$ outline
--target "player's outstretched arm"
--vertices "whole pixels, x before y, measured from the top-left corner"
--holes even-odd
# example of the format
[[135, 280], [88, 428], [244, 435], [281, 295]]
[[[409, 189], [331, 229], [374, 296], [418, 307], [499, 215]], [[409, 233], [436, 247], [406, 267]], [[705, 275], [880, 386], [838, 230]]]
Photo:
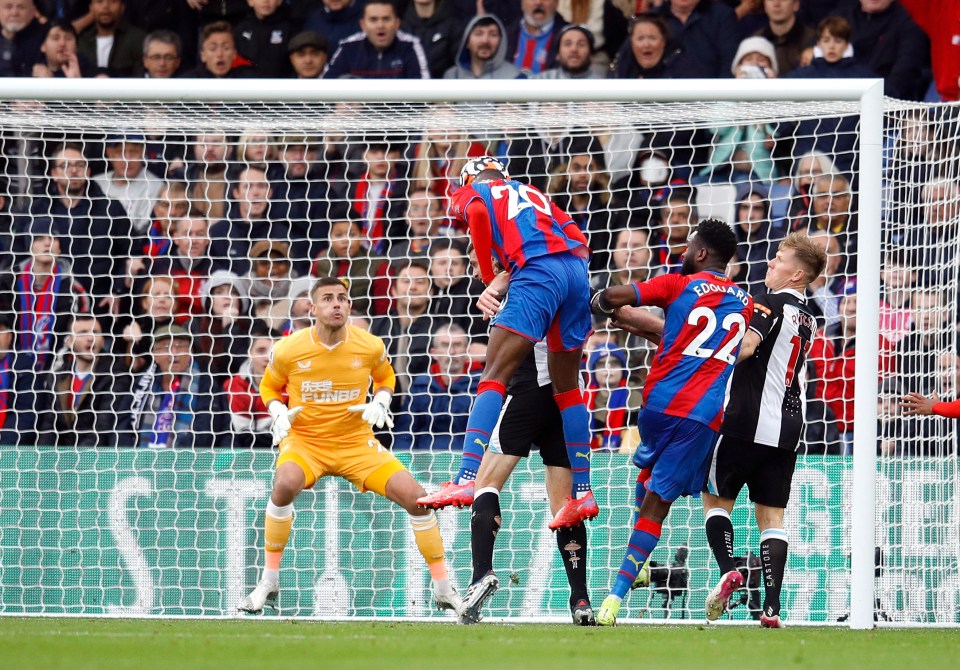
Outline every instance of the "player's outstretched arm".
[[643, 338], [655, 344], [660, 342], [664, 323], [663, 319], [649, 310], [637, 307], [626, 306], [616, 309], [611, 321], [611, 325]]
[[928, 397], [912, 392], [904, 395], [899, 404], [906, 416], [925, 415], [937, 415], [949, 418], [960, 418], [960, 399], [949, 402], [941, 402], [937, 394]]
[[633, 284], [611, 287], [595, 292], [591, 299], [591, 310], [594, 315], [612, 316], [617, 308], [628, 306], [637, 306], [638, 302], [638, 297], [637, 290]]

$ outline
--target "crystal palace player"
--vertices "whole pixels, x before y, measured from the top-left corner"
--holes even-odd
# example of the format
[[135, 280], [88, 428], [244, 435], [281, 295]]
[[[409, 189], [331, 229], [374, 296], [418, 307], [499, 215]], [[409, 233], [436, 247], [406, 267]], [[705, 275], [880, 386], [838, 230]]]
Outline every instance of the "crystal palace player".
[[754, 306], [751, 297], [723, 274], [738, 245], [731, 227], [717, 219], [702, 220], [689, 240], [680, 274], [663, 275], [646, 282], [608, 288], [595, 294], [591, 302], [594, 313], [611, 316], [619, 306], [656, 305], [665, 309], [664, 331], [643, 388], [643, 408], [637, 424], [643, 440], [632, 460], [642, 470], [637, 481], [638, 516], [611, 593], [604, 601], [596, 619], [600, 625], [614, 625], [622, 601], [659, 540], [662, 525], [674, 500], [683, 495], [698, 495], [706, 478], [706, 470], [722, 419], [728, 384]]
[[[371, 427], [394, 426], [388, 411], [396, 379], [382, 340], [347, 323], [351, 303], [345, 286], [338, 278], [319, 278], [311, 290], [311, 310], [317, 324], [284, 338], [275, 345], [260, 386], [261, 396], [273, 418], [273, 443], [279, 447], [274, 484], [265, 514], [265, 567], [258, 585], [239, 606], [240, 611], [260, 612], [268, 601], [276, 605], [280, 561], [293, 524], [293, 502], [302, 490], [313, 486], [322, 476], [341, 476], [362, 491], [370, 490], [393, 501], [408, 511], [416, 543], [430, 570], [437, 607], [460, 613], [461, 599], [449, 582], [442, 541], [434, 513], [418, 507], [415, 500], [426, 492], [391, 452], [382, 447], [375, 437]], [[372, 378], [374, 386], [373, 400], [364, 403]], [[289, 398], [289, 406], [283, 402], [284, 392]]]
[[485, 284], [495, 279], [492, 263], [493, 254], [510, 275], [510, 295], [493, 322], [484, 372], [468, 422], [464, 445], [463, 464], [454, 481], [444, 484], [439, 492], [417, 500], [421, 506], [434, 508], [472, 503], [476, 472], [495, 425], [506, 394], [506, 385], [522, 360], [529, 354], [535, 343], [546, 338], [554, 396], [561, 413], [566, 449], [573, 473], [572, 496], [549, 524], [550, 529], [576, 526], [600, 513], [590, 487], [590, 439], [589, 414], [578, 384], [582, 347], [591, 331], [587, 262], [590, 254], [586, 240], [574, 221], [537, 189], [509, 178], [503, 165], [493, 157], [483, 157], [468, 162], [461, 173], [461, 186], [452, 196], [451, 209], [455, 217], [468, 225]]
[[788, 547], [783, 521], [796, 461], [796, 450], [803, 430], [806, 395], [806, 357], [817, 324], [804, 296], [807, 285], [821, 275], [827, 262], [825, 252], [804, 234], [794, 232], [781, 243], [775, 257], [769, 263], [764, 282], [770, 293], [755, 298], [754, 310], [731, 384], [731, 392], [703, 495], [706, 535], [723, 576], [706, 600], [706, 619], [715, 620], [725, 612], [730, 596], [745, 584], [743, 575], [735, 569], [733, 546], [734, 529], [729, 515], [743, 485], [747, 485], [760, 533], [760, 549], [765, 591], [761, 626], [780, 629], [780, 594]]

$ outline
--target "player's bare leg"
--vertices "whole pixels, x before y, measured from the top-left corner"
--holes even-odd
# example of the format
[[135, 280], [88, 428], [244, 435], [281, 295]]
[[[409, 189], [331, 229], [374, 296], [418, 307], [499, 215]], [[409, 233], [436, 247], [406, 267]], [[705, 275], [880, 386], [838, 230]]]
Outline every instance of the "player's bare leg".
[[672, 501], [666, 501], [650, 490], [645, 496], [636, 523], [629, 539], [626, 553], [609, 596], [604, 600], [597, 616], [597, 623], [602, 626], [612, 626], [616, 624], [616, 619], [623, 599], [636, 579], [637, 575], [659, 541], [663, 522], [666, 518], [672, 505]]
[[[584, 626], [596, 626], [596, 619], [591, 604], [586, 581], [587, 559], [587, 532], [584, 523], [574, 527], [558, 529], [556, 536], [557, 546], [566, 574], [571, 593], [569, 603], [573, 624]], [[569, 494], [572, 481], [571, 469], [555, 466], [547, 466], [545, 480], [552, 514], [556, 515], [563, 507]]]
[[[497, 420], [506, 394], [506, 386], [519, 365], [533, 348], [534, 343], [522, 336], [495, 326], [491, 331], [488, 344], [486, 365], [479, 384], [477, 396], [471, 409], [464, 440], [465, 445], [474, 445], [476, 455], [473, 464], [477, 471]], [[424, 508], [439, 509], [452, 505], [461, 506], [473, 504], [476, 474], [467, 464], [453, 481], [442, 484], [440, 490], [430, 495], [424, 495], [416, 503]]]
[[760, 621], [763, 628], [785, 628], [780, 616], [780, 596], [788, 549], [788, 537], [783, 527], [784, 509], [756, 504], [755, 510], [758, 526], [761, 532], [760, 554], [763, 572], [765, 595], [763, 610]]
[[471, 518], [471, 546], [473, 566], [473, 574], [470, 586], [464, 599], [464, 605], [459, 619], [462, 624], [478, 623], [482, 617], [481, 611], [484, 603], [499, 588], [499, 581], [493, 570], [493, 556], [495, 540], [501, 525], [500, 492], [521, 457], [487, 451], [484, 455], [477, 475], [476, 486], [476, 496], [473, 503]]
[[706, 599], [705, 614], [708, 621], [714, 621], [726, 612], [731, 596], [745, 586], [745, 579], [735, 567], [734, 560], [734, 532], [730, 515], [735, 501], [704, 492], [702, 496], [705, 515], [705, 528], [708, 542], [720, 569], [721, 577]]
[[435, 603], [439, 609], [450, 610], [459, 615], [462, 604], [461, 598], [450, 582], [442, 541], [435, 513], [418, 505], [418, 499], [425, 495], [424, 489], [407, 470], [402, 470], [392, 475], [387, 481], [384, 493], [387, 498], [404, 508], [409, 514], [417, 546], [427, 565], [431, 575]]
[[578, 348], [572, 351], [551, 351], [548, 356], [548, 365], [557, 405], [561, 413], [566, 448], [571, 467], [572, 479], [570, 495], [563, 508], [556, 513], [548, 528], [553, 530], [580, 525], [584, 520], [596, 517], [600, 512], [590, 487], [590, 416], [579, 387], [582, 349]]
[[238, 610], [250, 613], [260, 613], [267, 604], [276, 610], [279, 591], [279, 570], [283, 552], [288, 541], [294, 517], [293, 503], [306, 484], [305, 473], [297, 464], [288, 461], [280, 464], [277, 470], [271, 495], [266, 509], [264, 530], [265, 544], [264, 568], [260, 579], [254, 590], [238, 605]]

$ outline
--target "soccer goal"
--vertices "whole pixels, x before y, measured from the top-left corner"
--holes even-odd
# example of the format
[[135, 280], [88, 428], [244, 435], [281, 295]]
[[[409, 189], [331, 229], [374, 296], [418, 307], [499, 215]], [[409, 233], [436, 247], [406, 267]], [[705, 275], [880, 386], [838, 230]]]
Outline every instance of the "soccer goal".
[[[263, 511], [274, 473], [267, 414], [256, 403], [257, 343], [310, 325], [306, 292], [313, 276], [339, 275], [349, 282], [356, 324], [383, 337], [399, 375], [395, 432], [381, 436], [429, 491], [457, 470], [459, 445], [483, 356], [486, 326], [471, 309], [477, 290], [465, 261], [466, 234], [446, 220], [445, 204], [465, 160], [488, 153], [504, 159], [513, 177], [537, 185], [581, 223], [593, 247], [592, 280], [598, 288], [674, 271], [692, 220], [715, 216], [734, 226], [742, 245], [730, 273], [756, 291], [779, 239], [792, 230], [814, 230], [829, 250], [829, 272], [810, 297], [821, 315], [822, 334], [810, 356], [808, 421], [788, 512], [790, 547], [782, 608], [789, 623], [872, 625], [960, 625], [957, 426], [939, 417], [903, 418], [895, 401], [909, 390], [957, 398], [960, 370], [957, 343], [960, 108], [884, 101], [880, 81], [521, 81], [493, 82], [6, 80], [0, 90], [2, 264], [0, 510], [0, 614], [231, 616], [261, 568]], [[295, 617], [432, 619], [428, 578], [402, 510], [332, 478], [301, 495], [281, 571], [279, 615]], [[651, 349], [598, 323], [583, 366], [594, 421], [593, 484], [603, 511], [589, 527], [589, 582], [594, 603], [602, 601], [619, 563], [631, 525], [633, 420]], [[567, 585], [553, 536], [539, 458], [522, 462], [501, 498], [504, 517], [494, 564], [504, 586], [490, 602], [489, 620], [567, 621]], [[719, 576], [706, 543], [699, 500], [675, 504], [654, 559], [651, 587], [630, 593], [620, 620], [701, 621], [706, 594]], [[748, 585], [728, 619], [754, 625], [762, 590], [758, 533], [745, 495], [732, 517]], [[456, 584], [464, 590], [470, 578], [469, 511], [444, 510], [439, 519]]]

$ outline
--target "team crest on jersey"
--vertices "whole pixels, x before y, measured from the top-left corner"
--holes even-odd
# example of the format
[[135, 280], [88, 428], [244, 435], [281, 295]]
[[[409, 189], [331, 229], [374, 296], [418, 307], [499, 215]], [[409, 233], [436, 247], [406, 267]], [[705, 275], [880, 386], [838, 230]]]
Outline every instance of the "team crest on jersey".
[[363, 363], [362, 359], [358, 356], [354, 356], [351, 366], [353, 369], [357, 369], [361, 367], [362, 367]]

